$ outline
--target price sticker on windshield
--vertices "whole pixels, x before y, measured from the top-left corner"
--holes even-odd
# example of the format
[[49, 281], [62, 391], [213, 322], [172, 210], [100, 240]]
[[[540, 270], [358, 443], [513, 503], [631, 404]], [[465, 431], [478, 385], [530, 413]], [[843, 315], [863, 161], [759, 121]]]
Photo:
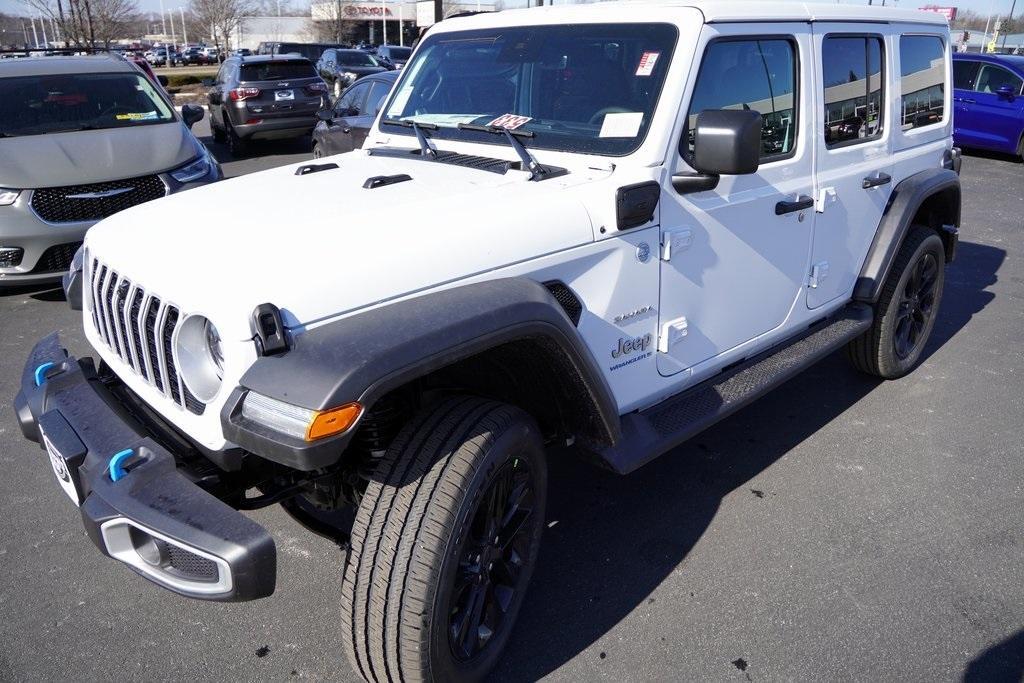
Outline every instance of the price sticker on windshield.
[[510, 114], [504, 114], [486, 124], [491, 127], [504, 128], [510, 130], [515, 130], [531, 120], [532, 117]]
[[642, 55], [635, 75], [644, 77], [651, 76], [660, 55], [658, 52], [644, 52]]

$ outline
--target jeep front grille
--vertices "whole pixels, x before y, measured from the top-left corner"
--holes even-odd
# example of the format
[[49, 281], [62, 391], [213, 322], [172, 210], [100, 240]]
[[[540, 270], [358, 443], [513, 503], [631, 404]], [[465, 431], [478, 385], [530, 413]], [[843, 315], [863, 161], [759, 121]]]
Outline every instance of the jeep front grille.
[[91, 263], [89, 279], [93, 322], [99, 337], [129, 368], [163, 393], [176, 404], [194, 414], [202, 415], [206, 405], [190, 392], [180, 377], [174, 361], [172, 340], [175, 329], [183, 317], [177, 308], [94, 259]]
[[31, 207], [42, 220], [51, 223], [62, 223], [100, 220], [127, 208], [164, 196], [167, 192], [167, 187], [157, 175], [151, 175], [122, 180], [80, 185], [37, 189], [32, 192]]

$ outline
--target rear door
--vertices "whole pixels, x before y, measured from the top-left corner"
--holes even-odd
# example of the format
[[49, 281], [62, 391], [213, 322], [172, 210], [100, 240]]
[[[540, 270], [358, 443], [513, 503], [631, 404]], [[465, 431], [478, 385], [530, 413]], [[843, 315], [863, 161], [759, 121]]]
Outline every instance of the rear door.
[[954, 92], [954, 135], [957, 144], [971, 146], [978, 145], [979, 117], [975, 107], [976, 101], [974, 90], [981, 64], [978, 60], [956, 59], [953, 62]]
[[834, 301], [851, 290], [892, 189], [891, 133], [894, 123], [888, 120], [886, 82], [890, 59], [885, 38], [880, 31], [865, 30], [864, 24], [816, 23], [813, 27], [816, 79], [816, 106], [820, 115], [819, 128], [814, 135], [816, 148], [815, 221], [807, 295], [807, 307], [813, 309]]

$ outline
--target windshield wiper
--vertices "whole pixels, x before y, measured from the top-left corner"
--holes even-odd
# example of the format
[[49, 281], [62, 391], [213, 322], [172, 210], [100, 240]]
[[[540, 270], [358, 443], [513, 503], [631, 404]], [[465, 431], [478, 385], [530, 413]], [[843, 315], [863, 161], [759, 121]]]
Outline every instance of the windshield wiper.
[[518, 140], [516, 136], [531, 138], [535, 136], [534, 132], [526, 131], [517, 131], [502, 127], [465, 123], [458, 123], [457, 128], [461, 130], [472, 130], [505, 136], [520, 158], [522, 166], [530, 171], [532, 180], [536, 181], [543, 180], [548, 172], [530, 153], [522, 143]]
[[415, 134], [423, 156], [432, 159], [436, 159], [436, 151], [430, 145], [423, 130], [438, 130], [437, 124], [429, 123], [422, 123], [411, 120], [384, 120], [383, 122], [389, 124], [412, 128]]

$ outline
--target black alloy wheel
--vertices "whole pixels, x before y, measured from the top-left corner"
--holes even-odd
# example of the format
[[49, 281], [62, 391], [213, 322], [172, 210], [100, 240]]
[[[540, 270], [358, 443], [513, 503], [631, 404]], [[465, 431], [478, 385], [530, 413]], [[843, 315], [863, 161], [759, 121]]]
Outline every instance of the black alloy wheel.
[[531, 551], [531, 526], [528, 522], [534, 510], [534, 488], [531, 471], [525, 460], [516, 458], [504, 464], [492, 480], [473, 513], [471, 525], [462, 547], [450, 599], [449, 620], [449, 643], [454, 657], [460, 661], [469, 661], [480, 654], [507, 623], [505, 617], [518, 591], [524, 590], [522, 569]]
[[929, 328], [928, 324], [935, 311], [935, 297], [940, 265], [932, 252], [924, 252], [915, 264], [909, 280], [901, 293], [897, 311], [897, 322], [893, 337], [895, 354], [902, 360], [910, 356], [927, 336], [923, 332]]

